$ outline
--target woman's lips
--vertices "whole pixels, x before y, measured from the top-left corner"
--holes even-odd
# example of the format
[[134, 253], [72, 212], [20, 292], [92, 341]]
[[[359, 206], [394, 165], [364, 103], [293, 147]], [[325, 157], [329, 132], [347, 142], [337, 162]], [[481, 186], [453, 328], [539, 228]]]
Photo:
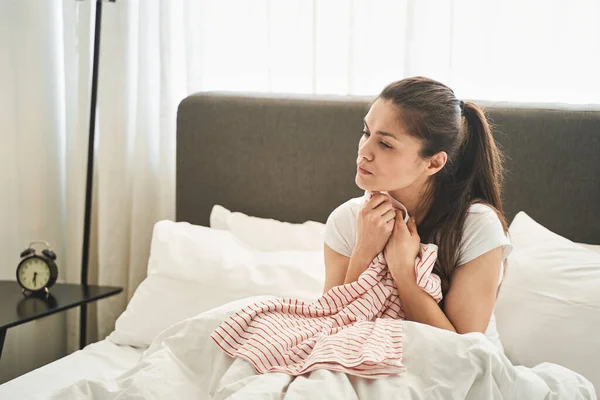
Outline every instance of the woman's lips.
[[361, 166], [357, 166], [357, 172], [364, 175], [371, 175], [373, 174], [369, 171], [360, 167]]

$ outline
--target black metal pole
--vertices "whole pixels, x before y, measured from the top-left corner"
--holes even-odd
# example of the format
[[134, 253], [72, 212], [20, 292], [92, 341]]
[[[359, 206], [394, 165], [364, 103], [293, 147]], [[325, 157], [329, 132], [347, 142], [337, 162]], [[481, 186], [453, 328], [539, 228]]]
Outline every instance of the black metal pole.
[[[89, 248], [92, 204], [93, 170], [94, 160], [95, 124], [96, 116], [97, 94], [98, 69], [99, 59], [102, 10], [102, 0], [96, 0], [94, 36], [94, 43], [92, 65], [93, 65], [92, 72], [91, 97], [88, 148], [88, 156], [86, 186], [84, 225], [84, 231], [82, 253], [81, 278], [81, 285], [87, 288], [88, 282]], [[80, 308], [80, 350], [85, 347], [87, 336], [87, 307], [84, 303]]]
[[0, 328], [0, 359], [1, 359], [4, 342], [5, 341], [6, 331], [7, 330], [6, 328], [2, 328], [1, 330]]

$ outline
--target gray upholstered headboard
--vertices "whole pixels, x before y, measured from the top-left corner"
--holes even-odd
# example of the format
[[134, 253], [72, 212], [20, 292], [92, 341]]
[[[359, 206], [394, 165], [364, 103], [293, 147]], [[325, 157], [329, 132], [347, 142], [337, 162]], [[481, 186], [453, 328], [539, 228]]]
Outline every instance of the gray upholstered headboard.
[[[356, 152], [364, 115], [371, 99], [352, 97], [337, 97], [253, 94], [203, 93], [188, 97], [180, 104], [177, 121], [177, 155], [176, 220], [208, 226], [211, 207], [215, 204], [256, 216], [295, 222], [311, 220], [324, 222], [331, 211], [343, 202], [362, 193], [354, 184]], [[505, 165], [507, 172], [503, 198], [508, 221], [521, 209], [548, 228], [575, 241], [600, 244], [600, 108], [595, 109], [558, 106], [552, 108], [533, 105], [489, 104], [477, 102], [485, 108], [495, 128], [495, 137], [507, 156]]]

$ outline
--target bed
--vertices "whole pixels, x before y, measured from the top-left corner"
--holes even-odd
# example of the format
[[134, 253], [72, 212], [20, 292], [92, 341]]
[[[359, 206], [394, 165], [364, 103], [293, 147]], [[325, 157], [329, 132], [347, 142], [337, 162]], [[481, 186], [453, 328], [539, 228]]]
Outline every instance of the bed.
[[[135, 369], [164, 353], [165, 343], [172, 341], [173, 327], [191, 330], [198, 321], [191, 318], [199, 313], [210, 319], [226, 304], [241, 305], [240, 292], [247, 297], [278, 293], [277, 282], [289, 286], [284, 295], [309, 299], [318, 290], [323, 277], [321, 254], [317, 248], [323, 224], [333, 209], [348, 199], [362, 194], [354, 184], [356, 146], [370, 98], [263, 94], [200, 93], [186, 98], [180, 105], [177, 118], [177, 222], [163, 220], [155, 227], [147, 277], [140, 286], [109, 337], [84, 349], [0, 386], [0, 398], [111, 398], [116, 394], [160, 398], [161, 391], [130, 392]], [[508, 221], [520, 218], [514, 235], [532, 248], [542, 244], [526, 242], [538, 236], [544, 244], [574, 252], [577, 262], [585, 264], [591, 278], [600, 268], [593, 257], [600, 257], [600, 185], [600, 108], [559, 105], [481, 103], [486, 109], [495, 127], [495, 137], [507, 155], [504, 201]], [[223, 261], [206, 255], [216, 251], [252, 255], [269, 274], [254, 269], [245, 277], [251, 280], [261, 273], [261, 284], [273, 290], [253, 292], [244, 285], [228, 287], [227, 279], [241, 279], [207, 268], [200, 277], [196, 266]], [[499, 334], [518, 344], [506, 350], [514, 364], [525, 365], [544, 361], [523, 346], [519, 331], [508, 326]], [[596, 366], [594, 362], [559, 358], [565, 368], [571, 368], [597, 385], [600, 381], [587, 373]], [[220, 389], [214, 398], [242, 397], [248, 388], [233, 380], [227, 389]], [[293, 282], [286, 282], [275, 267], [282, 263], [291, 271], [298, 271], [308, 264], [312, 269]], [[506, 320], [516, 303], [537, 305], [528, 297], [505, 299], [499, 312]], [[583, 388], [578, 398], [596, 398], [583, 379], [573, 384]], [[219, 371], [221, 360], [210, 356], [208, 371]], [[359, 389], [341, 385], [340, 393], [356, 397]], [[179, 396], [206, 398], [192, 390]], [[507, 293], [519, 291], [516, 284], [502, 289]], [[555, 378], [556, 392], [566, 384]], [[528, 314], [512, 318], [522, 318], [520, 324], [527, 324]], [[188, 379], [183, 376], [170, 376], [175, 381]], [[253, 247], [262, 246], [260, 257]], [[200, 229], [209, 226], [216, 228], [208, 232]], [[251, 374], [242, 368], [237, 374]], [[170, 348], [172, 354], [183, 349]]]
[[48, 394], [68, 386], [77, 380], [85, 378], [96, 379], [110, 379], [128, 370], [139, 361], [144, 349], [127, 346], [120, 346], [107, 339], [89, 345], [82, 349], [42, 367], [14, 379], [0, 386], [0, 399], [38, 399], [47, 398]]

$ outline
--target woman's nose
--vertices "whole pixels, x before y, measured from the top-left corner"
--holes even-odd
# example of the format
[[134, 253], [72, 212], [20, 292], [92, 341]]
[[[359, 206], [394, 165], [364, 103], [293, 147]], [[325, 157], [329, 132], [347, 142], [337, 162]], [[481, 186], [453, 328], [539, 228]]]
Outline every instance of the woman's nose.
[[359, 158], [364, 158], [370, 162], [373, 158], [373, 154], [370, 141], [369, 139], [363, 140], [359, 142], [358, 154]]

